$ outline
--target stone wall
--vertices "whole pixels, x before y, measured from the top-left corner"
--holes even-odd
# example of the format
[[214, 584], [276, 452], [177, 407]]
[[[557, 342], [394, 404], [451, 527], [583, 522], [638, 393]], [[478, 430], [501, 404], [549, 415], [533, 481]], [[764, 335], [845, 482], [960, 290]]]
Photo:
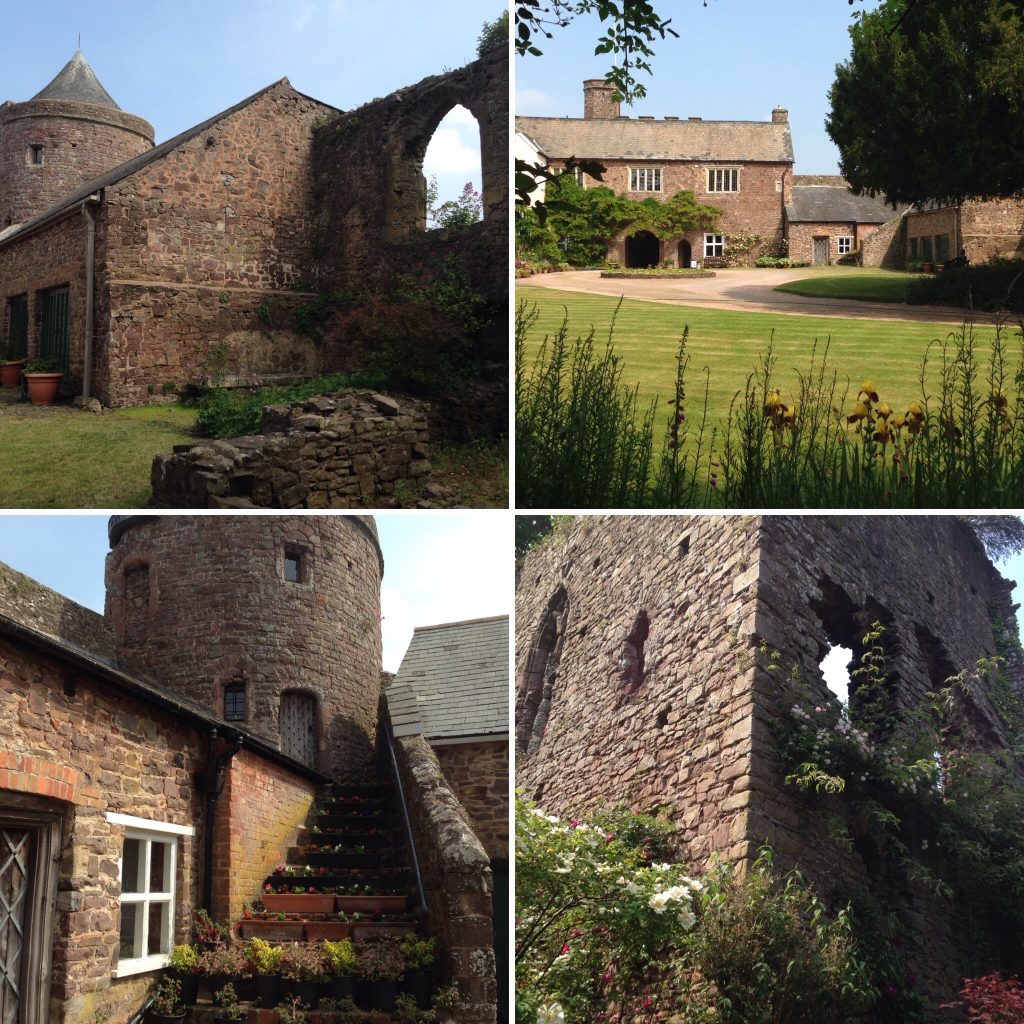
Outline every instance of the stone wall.
[[173, 508], [362, 508], [380, 506], [429, 480], [427, 413], [420, 402], [357, 391], [321, 396], [290, 406], [268, 406], [264, 410], [262, 435], [177, 447], [171, 455], [156, 455], [152, 468], [153, 507]]
[[818, 222], [805, 222], [788, 224], [789, 258], [792, 262], [814, 263], [814, 237], [828, 236], [828, 264], [835, 264], [839, 258], [837, 238], [841, 236], [856, 238], [857, 227], [856, 223]]
[[468, 815], [475, 833], [491, 860], [507, 859], [509, 855], [509, 746], [507, 740], [492, 742], [478, 742], [440, 745], [432, 747], [444, 774], [445, 781]]
[[861, 266], [875, 266], [891, 269], [904, 269], [906, 259], [906, 211], [901, 211], [877, 228], [864, 242], [862, 247]]
[[[115, 635], [119, 661], [221, 715], [224, 709], [224, 686], [241, 682], [246, 687], [246, 718], [238, 724], [275, 744], [280, 741], [279, 711], [283, 692], [298, 690], [313, 695], [316, 705], [316, 767], [342, 781], [356, 781], [366, 769], [375, 743], [381, 655], [380, 614], [381, 555], [370, 526], [357, 516], [145, 516], [132, 518], [108, 554], [106, 570], [107, 613]], [[147, 570], [148, 599], [141, 613], [125, 602], [126, 582], [138, 567]], [[300, 557], [300, 580], [284, 579], [285, 552]], [[142, 614], [146, 622], [134, 643], [126, 626], [131, 614]]]
[[758, 523], [753, 517], [625, 517], [587, 516], [556, 532], [527, 556], [520, 571], [516, 599], [516, 786], [548, 811], [560, 815], [624, 801], [642, 812], [667, 807], [691, 860], [699, 866], [715, 851], [737, 860], [750, 853], [745, 814], [752, 795], [750, 736], [753, 702], [753, 627], [758, 567]]
[[923, 261], [927, 258], [923, 255], [922, 239], [927, 238], [932, 241], [932, 251], [926, 261], [934, 263], [938, 260], [936, 237], [942, 235], [949, 236], [949, 258], [958, 254], [960, 246], [957, 227], [957, 211], [953, 208], [943, 208], [926, 211], [910, 211], [906, 217], [906, 239], [907, 243], [906, 258], [910, 258], [910, 239], [918, 239], [917, 259]]
[[[980, 951], [960, 947], [959, 908], [872, 852], [861, 822], [850, 820], [851, 843], [835, 838], [836, 804], [805, 800], [783, 780], [787, 769], [778, 760], [776, 724], [787, 715], [793, 698], [784, 680], [802, 679], [810, 701], [824, 704], [829, 696], [819, 665], [831, 646], [848, 646], [859, 663], [866, 629], [877, 619], [884, 627], [891, 701], [917, 711], [948, 677], [1001, 650], [998, 635], [1018, 635], [1010, 584], [995, 571], [971, 528], [954, 517], [579, 517], [536, 547], [521, 565], [517, 587], [517, 739], [517, 784], [545, 809], [560, 814], [624, 800], [637, 811], [659, 811], [680, 828], [684, 857], [699, 867], [713, 850], [736, 862], [748, 859], [764, 844], [774, 847], [779, 868], [799, 867], [829, 903], [844, 904], [857, 888], [871, 894], [909, 930], [903, 948], [923, 990], [937, 1000], [949, 997]], [[988, 693], [982, 687], [960, 706], [964, 727], [994, 748], [1008, 741]], [[1024, 666], [1018, 653], [1009, 652], [1010, 685], [1024, 689]]]
[[211, 914], [218, 921], [238, 920], [245, 902], [261, 896], [263, 882], [277, 864], [286, 861], [289, 846], [297, 845], [298, 833], [305, 823], [316, 797], [315, 784], [279, 766], [269, 764], [259, 756], [244, 749], [232, 759], [226, 775], [224, 789], [218, 803], [219, 815], [215, 827], [213, 867], [215, 894]]
[[[116, 109], [78, 102], [47, 99], [36, 99], [20, 103], [4, 103], [0, 110], [0, 228], [13, 224], [23, 224], [47, 210], [87, 181], [153, 147], [153, 127], [142, 118]], [[36, 164], [31, 160], [30, 149], [34, 144], [43, 146], [42, 163]]]
[[113, 638], [109, 625], [101, 615], [63, 596], [0, 562], [0, 614], [43, 632], [86, 648], [101, 656], [112, 656], [114, 651]]
[[[118, 863], [123, 843], [123, 827], [106, 821], [110, 811], [182, 825], [200, 822], [200, 799], [192, 788], [192, 772], [202, 765], [197, 736], [189, 726], [134, 699], [93, 685], [91, 680], [4, 638], [0, 642], [0, 713], [3, 723], [0, 757], [0, 811], [16, 807], [53, 812], [61, 819], [63, 853], [59, 869], [49, 1020], [66, 1024], [92, 1023], [94, 1010], [105, 1010], [119, 1024], [138, 1008], [152, 974], [139, 979], [111, 979], [117, 957], [120, 912]], [[189, 915], [181, 911], [191, 906], [199, 887], [200, 836], [178, 839], [179, 910], [175, 921], [179, 941], [187, 935]]]
[[464, 810], [446, 783], [438, 759], [422, 736], [395, 740], [395, 751], [417, 847], [430, 916], [430, 925], [438, 943], [438, 957], [442, 975], [459, 987], [459, 1002], [455, 1019], [461, 1024], [495, 1024], [497, 997], [495, 973], [492, 895], [492, 876], [488, 857], [472, 829]]
[[[969, 200], [961, 206], [960, 217], [961, 245], [966, 248], [968, 256], [973, 263], [987, 262], [996, 257], [1024, 258], [1024, 199], [1005, 198], [985, 201]], [[953, 255], [960, 251], [958, 246]]]

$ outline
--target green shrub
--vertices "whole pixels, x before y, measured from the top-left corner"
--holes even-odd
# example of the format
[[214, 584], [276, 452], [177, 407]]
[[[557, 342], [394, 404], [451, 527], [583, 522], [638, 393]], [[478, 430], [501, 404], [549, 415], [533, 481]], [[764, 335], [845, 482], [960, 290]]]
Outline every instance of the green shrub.
[[997, 259], [988, 264], [972, 266], [948, 266], [941, 273], [910, 282], [907, 287], [907, 302], [911, 304], [936, 304], [971, 309], [1023, 311], [1024, 307], [1024, 261]]

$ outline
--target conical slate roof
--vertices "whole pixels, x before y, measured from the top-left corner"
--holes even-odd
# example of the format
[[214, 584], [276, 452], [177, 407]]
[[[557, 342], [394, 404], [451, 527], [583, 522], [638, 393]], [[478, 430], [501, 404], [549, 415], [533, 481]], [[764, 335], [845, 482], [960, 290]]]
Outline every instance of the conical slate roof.
[[32, 99], [57, 100], [80, 102], [120, 110], [119, 106], [100, 83], [81, 51], [77, 50], [72, 58], [49, 84]]

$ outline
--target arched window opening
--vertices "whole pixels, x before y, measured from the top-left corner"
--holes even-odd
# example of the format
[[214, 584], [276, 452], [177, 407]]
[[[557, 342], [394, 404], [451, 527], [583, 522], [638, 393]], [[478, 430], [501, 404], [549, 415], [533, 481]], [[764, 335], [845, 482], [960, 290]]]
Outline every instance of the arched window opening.
[[552, 695], [563, 647], [568, 616], [568, 594], [560, 585], [546, 607], [535, 638], [528, 655], [524, 672], [517, 689], [516, 707], [517, 743], [520, 749], [532, 754], [539, 748], [550, 712]]
[[819, 669], [828, 688], [839, 700], [844, 706], [848, 706], [851, 681], [851, 669], [853, 662], [853, 651], [850, 647], [834, 644], [829, 646], [827, 654], [819, 663]]
[[313, 694], [303, 691], [287, 691], [281, 694], [279, 727], [280, 733], [280, 748], [283, 753], [301, 763], [310, 766], [316, 766], [316, 699]]
[[123, 574], [124, 588], [124, 623], [123, 628], [125, 646], [138, 646], [144, 643], [148, 632], [150, 597], [150, 566], [146, 564], [137, 564], [126, 569]]
[[636, 616], [630, 631], [622, 645], [618, 661], [619, 679], [619, 688], [631, 694], [636, 692], [645, 680], [647, 672], [645, 646], [650, 630], [649, 619], [646, 610], [640, 610]]
[[480, 128], [475, 116], [465, 107], [456, 103], [439, 123], [427, 146], [423, 162], [425, 193], [424, 215], [421, 226], [427, 229], [462, 229], [482, 219], [483, 213]]

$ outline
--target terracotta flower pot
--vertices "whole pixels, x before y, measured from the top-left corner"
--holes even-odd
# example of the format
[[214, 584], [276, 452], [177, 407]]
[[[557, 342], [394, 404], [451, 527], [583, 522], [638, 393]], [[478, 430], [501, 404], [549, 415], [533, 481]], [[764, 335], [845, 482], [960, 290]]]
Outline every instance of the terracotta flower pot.
[[320, 941], [327, 940], [336, 941], [346, 938], [351, 934], [352, 924], [348, 922], [334, 921], [323, 921], [319, 922], [307, 921], [305, 925], [305, 935], [307, 941]]
[[24, 373], [28, 388], [29, 399], [33, 405], [46, 406], [54, 404], [59, 386], [63, 373]]
[[0, 364], [0, 386], [10, 388], [20, 387], [21, 377], [22, 371], [28, 360], [24, 359], [10, 361]]
[[305, 924], [302, 920], [279, 921], [269, 920], [251, 920], [242, 922], [241, 929], [242, 937], [246, 939], [257, 937], [270, 941], [302, 940]]
[[336, 899], [336, 910], [348, 913], [396, 914], [405, 912], [407, 901], [406, 895], [352, 896], [344, 896], [338, 895]]
[[335, 894], [275, 894], [265, 893], [263, 899], [263, 903], [267, 912], [276, 913], [328, 914], [334, 912]]

